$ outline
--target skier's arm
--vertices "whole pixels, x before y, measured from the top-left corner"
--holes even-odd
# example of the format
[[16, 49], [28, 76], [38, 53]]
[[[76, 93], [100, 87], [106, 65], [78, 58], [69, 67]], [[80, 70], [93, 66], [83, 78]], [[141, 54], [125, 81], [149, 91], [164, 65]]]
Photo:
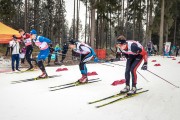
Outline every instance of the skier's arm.
[[97, 57], [95, 52], [94, 49], [90, 48], [89, 48], [91, 52], [94, 57]]
[[44, 42], [51, 43], [51, 40], [47, 38], [40, 36], [39, 35], [39, 40], [40, 42]]

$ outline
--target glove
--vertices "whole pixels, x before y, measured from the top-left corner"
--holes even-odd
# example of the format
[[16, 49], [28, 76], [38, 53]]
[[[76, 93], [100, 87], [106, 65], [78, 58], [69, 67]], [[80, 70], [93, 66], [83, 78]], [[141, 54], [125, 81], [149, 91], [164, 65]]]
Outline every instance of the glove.
[[94, 60], [94, 62], [98, 62], [99, 61], [97, 57], [95, 57]]
[[147, 70], [147, 62], [145, 62], [141, 68], [141, 70]]

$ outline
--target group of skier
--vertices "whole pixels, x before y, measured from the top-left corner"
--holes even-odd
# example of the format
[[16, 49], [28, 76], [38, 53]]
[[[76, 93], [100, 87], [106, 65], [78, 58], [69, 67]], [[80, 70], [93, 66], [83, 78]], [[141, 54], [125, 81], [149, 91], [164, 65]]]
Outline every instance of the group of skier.
[[[144, 60], [144, 63], [141, 69], [143, 70], [147, 70], [147, 53], [144, 49], [143, 47], [138, 41], [128, 40], [122, 35], [117, 38], [116, 46], [115, 44], [115, 46], [122, 51], [127, 60], [125, 74], [126, 84], [125, 88], [120, 91], [122, 93], [135, 94], [136, 92], [137, 76], [136, 71], [140, 64], [141, 64], [142, 60]], [[30, 66], [28, 69], [29, 70], [33, 69], [33, 65], [32, 65], [31, 61], [35, 61], [42, 73], [39, 77], [40, 78], [47, 78], [48, 76], [45, 67], [43, 63], [48, 56], [51, 51], [52, 54], [52, 45], [51, 47], [52, 42], [51, 40], [42, 36], [38, 36], [37, 31], [33, 29], [28, 33], [24, 32], [24, 30], [20, 29], [19, 32], [21, 36], [22, 37], [19, 37], [13, 36], [17, 39], [19, 39], [25, 43], [26, 49], [26, 59]], [[99, 61], [94, 50], [90, 46], [86, 44], [72, 39], [73, 40], [68, 41], [68, 42], [67, 46], [75, 52], [79, 54], [80, 54], [80, 59], [79, 68], [82, 75], [82, 77], [77, 81], [80, 83], [86, 83], [88, 82], [87, 71], [86, 63], [94, 57], [94, 62], [98, 62]], [[32, 52], [33, 52], [33, 48], [32, 44], [34, 41], [35, 45], [39, 47], [40, 51], [38, 55], [37, 60], [31, 58]], [[130, 72], [132, 76], [132, 86], [130, 90], [130, 87]]]

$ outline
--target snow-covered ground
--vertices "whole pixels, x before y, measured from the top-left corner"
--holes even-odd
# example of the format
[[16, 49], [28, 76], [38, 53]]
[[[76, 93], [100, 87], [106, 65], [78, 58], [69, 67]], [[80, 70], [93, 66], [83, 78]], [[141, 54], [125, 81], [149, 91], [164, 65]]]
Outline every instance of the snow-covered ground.
[[[149, 82], [148, 82], [138, 74], [138, 81], [137, 88], [143, 88], [143, 90], [150, 90], [147, 92], [139, 95], [122, 101], [117, 102], [101, 108], [96, 108], [94, 107], [101, 104], [116, 99], [115, 98], [98, 103], [94, 104], [86, 104], [89, 102], [118, 93], [125, 85], [112, 86], [111, 83], [116, 80], [124, 79], [124, 74], [125, 68], [121, 66], [115, 65], [108, 63], [103, 63], [109, 65], [108, 66], [99, 63], [95, 64], [89, 64], [87, 65], [89, 73], [95, 71], [99, 74], [88, 78], [99, 78], [103, 81], [99, 82], [85, 85], [81, 86], [77, 86], [72, 88], [64, 89], [52, 92], [49, 91], [49, 87], [63, 84], [75, 81], [81, 77], [78, 66], [47, 67], [47, 71], [49, 75], [63, 75], [55, 78], [51, 78], [44, 80], [40, 80], [21, 83], [15, 84], [11, 84], [11, 81], [21, 80], [29, 78], [37, 77], [42, 72], [38, 71], [22, 73], [7, 74], [9, 73], [0, 73], [0, 120], [179, 120], [180, 110], [180, 88], [176, 88], [152, 74], [147, 71], [142, 71], [139, 66], [138, 72], [142, 74]], [[172, 60], [172, 58], [165, 58], [159, 56], [155, 57], [149, 57], [148, 69], [153, 72], [176, 85], [180, 87], [180, 64], [177, 64], [180, 60], [179, 56], [176, 60]], [[57, 68], [64, 68], [68, 68], [68, 71], [55, 72]], [[125, 61], [113, 62], [120, 65], [125, 65]], [[155, 66], [153, 65], [160, 62], [161, 66]], [[153, 60], [157, 60], [157, 62], [150, 62]]]

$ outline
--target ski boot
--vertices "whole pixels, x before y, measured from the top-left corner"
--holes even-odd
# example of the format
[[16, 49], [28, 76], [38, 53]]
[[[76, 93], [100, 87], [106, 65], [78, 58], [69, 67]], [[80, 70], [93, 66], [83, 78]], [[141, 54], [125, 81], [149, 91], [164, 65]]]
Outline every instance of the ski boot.
[[87, 75], [82, 74], [82, 77], [76, 82], [83, 84], [83, 83], [87, 83], [88, 81]]
[[48, 78], [48, 76], [46, 72], [43, 72], [38, 78], [44, 79], [42, 78]]
[[120, 91], [120, 93], [125, 93], [129, 92], [130, 88], [130, 86], [126, 85], [125, 88]]
[[131, 95], [135, 94], [137, 89], [135, 88], [137, 87], [132, 87], [132, 88], [127, 94], [127, 95]]
[[34, 69], [32, 65], [31, 67], [26, 70], [27, 71], [33, 71]]

